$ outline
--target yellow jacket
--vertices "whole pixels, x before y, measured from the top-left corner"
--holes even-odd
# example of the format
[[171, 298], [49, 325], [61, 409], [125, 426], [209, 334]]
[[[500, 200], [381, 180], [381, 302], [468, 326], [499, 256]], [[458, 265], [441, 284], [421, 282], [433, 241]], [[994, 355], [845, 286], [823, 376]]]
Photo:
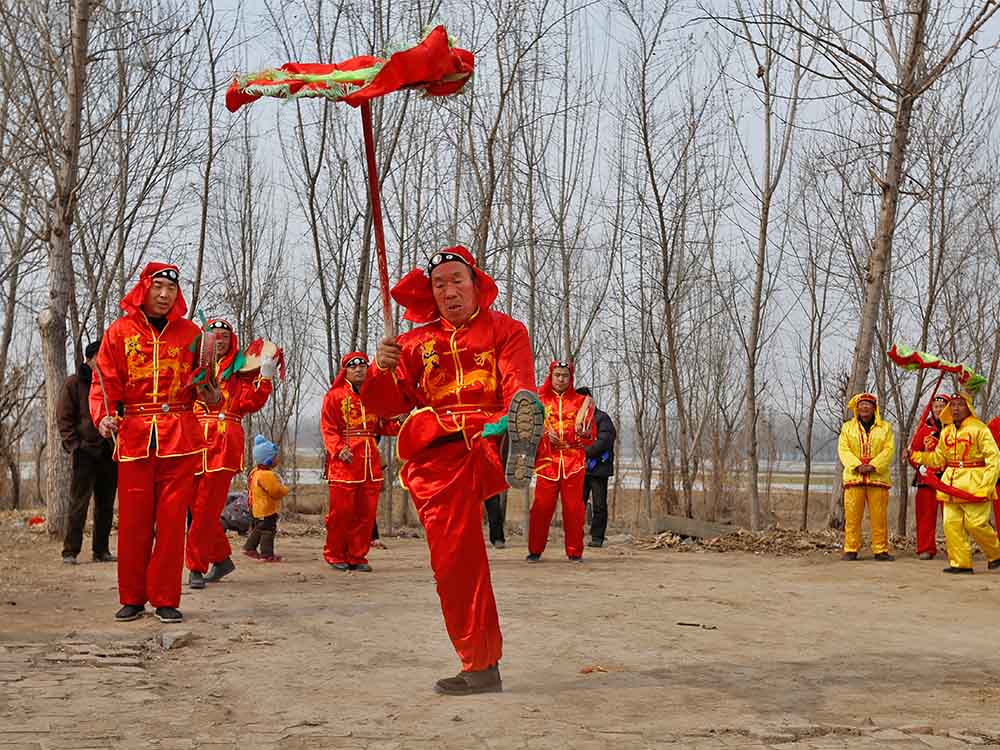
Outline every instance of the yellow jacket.
[[251, 473], [248, 480], [248, 498], [253, 517], [258, 519], [267, 517], [278, 513], [281, 508], [281, 501], [289, 492], [288, 488], [284, 485], [273, 470], [268, 468], [257, 467]]
[[[894, 453], [894, 438], [892, 426], [881, 418], [877, 405], [871, 430], [867, 432], [857, 417], [858, 396], [854, 396], [847, 406], [856, 414], [854, 418], [844, 423], [840, 432], [838, 447], [839, 458], [844, 468], [843, 475], [843, 487], [862, 486], [891, 487], [890, 469]], [[876, 470], [868, 474], [860, 474], [855, 470], [863, 464], [872, 464]]]
[[[971, 414], [959, 425], [955, 425], [949, 405], [942, 412], [940, 417], [943, 427], [935, 451], [914, 452], [911, 457], [912, 461], [932, 469], [945, 469], [940, 481], [985, 500], [996, 499], [996, 485], [1000, 468], [1000, 451], [988, 427], [977, 418], [970, 401], [966, 398]], [[939, 490], [936, 498], [942, 502], [961, 502], [957, 499]]]

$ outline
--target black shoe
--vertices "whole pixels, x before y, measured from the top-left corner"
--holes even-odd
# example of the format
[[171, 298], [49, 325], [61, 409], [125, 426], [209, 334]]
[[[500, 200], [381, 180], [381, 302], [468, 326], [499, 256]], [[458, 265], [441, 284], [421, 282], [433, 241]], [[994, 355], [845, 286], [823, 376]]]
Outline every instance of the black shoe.
[[873, 556], [873, 559], [877, 561], [894, 561], [895, 557], [886, 552], [878, 553]]
[[858, 552], [843, 552], [841, 559], [843, 561], [858, 561]]
[[350, 570], [361, 572], [372, 572], [372, 568], [369, 564], [365, 563], [356, 564], [350, 565]]
[[505, 469], [506, 480], [511, 488], [528, 488], [533, 476], [537, 450], [543, 434], [545, 413], [544, 408], [536, 394], [526, 390], [519, 390], [513, 395], [508, 411], [508, 428], [509, 451]]
[[145, 609], [143, 605], [131, 605], [125, 604], [115, 613], [115, 620], [119, 622], [127, 622], [136, 620], [142, 617], [145, 612]]
[[974, 572], [973, 568], [959, 567], [954, 567], [950, 566], [942, 570], [944, 573], [953, 574], [973, 574]]
[[506, 545], [504, 540], [499, 540], [497, 541], [491, 542], [492, 546], [496, 549], [505, 549]]
[[183, 621], [183, 616], [181, 612], [175, 608], [169, 607], [160, 607], [155, 609], [155, 615], [162, 623], [179, 623]]
[[1000, 558], [988, 562], [988, 569], [992, 570], [1000, 568]]
[[77, 557], [72, 555], [64, 555], [62, 558], [62, 563], [70, 565], [77, 565], [78, 563]]
[[570, 562], [579, 563], [583, 563], [583, 559], [582, 556], [569, 556], [568, 559]]
[[236, 569], [235, 565], [231, 558], [227, 557], [226, 559], [220, 562], [213, 563], [205, 578], [206, 582], [216, 582]]
[[95, 553], [93, 556], [93, 562], [106, 563], [117, 562], [118, 557], [108, 551], [103, 553]]
[[525, 558], [527, 562], [534, 563], [540, 562], [541, 555], [532, 554], [528, 554]]
[[194, 571], [190, 571], [188, 585], [192, 589], [202, 589], [206, 588], [206, 580], [204, 576], [201, 572]]
[[464, 671], [453, 677], [438, 680], [435, 685], [435, 692], [440, 694], [456, 696], [486, 693], [495, 693], [502, 692], [502, 682], [499, 671], [498, 666], [493, 666], [481, 671], [469, 672]]
[[350, 570], [350, 566], [346, 563], [332, 563], [331, 566], [333, 568], [340, 571], [346, 571]]
[[604, 539], [592, 539], [587, 546], [594, 548], [602, 548], [604, 543]]

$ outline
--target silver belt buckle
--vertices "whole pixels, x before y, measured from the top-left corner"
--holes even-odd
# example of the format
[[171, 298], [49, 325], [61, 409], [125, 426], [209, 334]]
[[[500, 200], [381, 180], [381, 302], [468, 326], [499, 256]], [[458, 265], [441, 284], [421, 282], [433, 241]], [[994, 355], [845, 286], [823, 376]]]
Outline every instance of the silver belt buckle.
[[219, 421], [224, 421], [225, 419], [225, 414], [224, 412], [220, 412], [217, 417]]
[[964, 463], [963, 461], [959, 461], [959, 468], [964, 468]]
[[165, 413], [169, 412], [170, 408], [169, 404], [167, 403], [163, 403], [161, 407], [161, 412]]

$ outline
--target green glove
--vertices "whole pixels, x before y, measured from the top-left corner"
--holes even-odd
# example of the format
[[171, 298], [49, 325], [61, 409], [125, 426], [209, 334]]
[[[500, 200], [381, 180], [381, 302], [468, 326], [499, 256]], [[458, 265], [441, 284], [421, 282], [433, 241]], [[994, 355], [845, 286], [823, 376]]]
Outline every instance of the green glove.
[[508, 418], [506, 414], [498, 420], [494, 422], [485, 424], [483, 428], [482, 436], [486, 438], [503, 435], [507, 432], [508, 424]]

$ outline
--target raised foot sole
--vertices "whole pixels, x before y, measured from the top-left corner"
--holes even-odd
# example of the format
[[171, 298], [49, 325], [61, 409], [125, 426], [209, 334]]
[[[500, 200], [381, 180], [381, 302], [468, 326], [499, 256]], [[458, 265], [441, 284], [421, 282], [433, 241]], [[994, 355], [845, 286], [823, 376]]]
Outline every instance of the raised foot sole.
[[508, 412], [508, 429], [509, 451], [505, 474], [507, 483], [514, 489], [523, 489], [529, 485], [533, 476], [537, 450], [544, 430], [544, 408], [535, 394], [525, 390], [521, 390], [514, 394]]

